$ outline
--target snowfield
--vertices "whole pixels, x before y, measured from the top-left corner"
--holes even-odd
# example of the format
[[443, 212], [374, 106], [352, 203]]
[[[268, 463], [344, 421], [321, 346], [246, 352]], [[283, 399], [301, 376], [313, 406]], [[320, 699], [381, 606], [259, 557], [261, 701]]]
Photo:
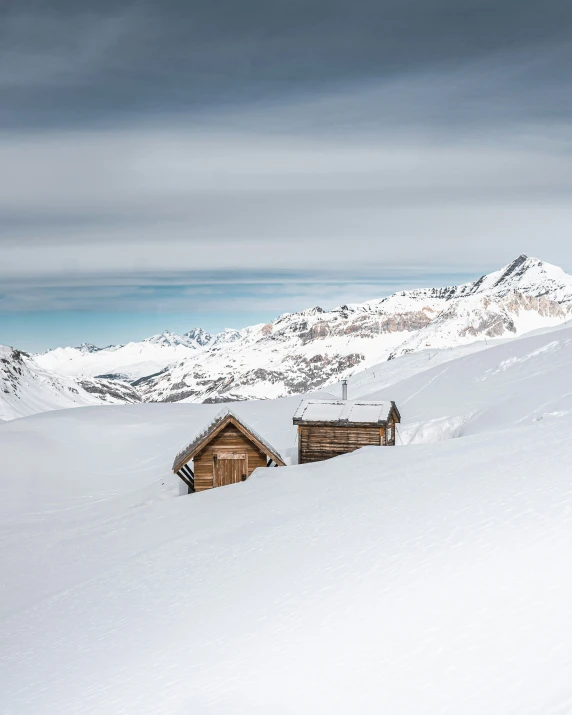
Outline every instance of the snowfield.
[[[182, 715], [364, 713], [474, 715], [561, 715], [572, 712], [572, 549], [572, 328], [566, 326], [492, 346], [483, 344], [407, 355], [372, 367], [349, 381], [349, 397], [396, 400], [404, 418], [400, 431], [403, 448], [369, 448], [322, 463], [256, 471], [246, 483], [178, 498], [178, 482], [168, 471], [175, 452], [220, 409], [220, 405], [169, 404], [93, 407], [56, 411], [0, 424], [0, 491], [1, 536], [0, 712], [10, 715]], [[293, 463], [296, 456], [296, 433], [290, 421], [302, 396], [239, 404], [232, 406]]]

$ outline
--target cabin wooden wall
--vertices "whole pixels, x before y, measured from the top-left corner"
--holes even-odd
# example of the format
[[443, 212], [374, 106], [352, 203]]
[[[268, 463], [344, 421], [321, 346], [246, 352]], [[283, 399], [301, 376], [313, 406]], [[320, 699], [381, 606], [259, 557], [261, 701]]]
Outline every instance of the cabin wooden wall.
[[385, 444], [385, 430], [377, 426], [367, 427], [341, 426], [334, 425], [326, 426], [300, 425], [298, 429], [299, 464], [325, 460], [343, 454], [351, 452], [364, 446], [379, 446]]
[[213, 488], [213, 452], [226, 450], [239, 452], [247, 452], [248, 458], [247, 479], [256, 467], [265, 467], [267, 463], [266, 456], [233, 425], [229, 424], [218, 434], [205, 447], [194, 459], [194, 478], [195, 492]]

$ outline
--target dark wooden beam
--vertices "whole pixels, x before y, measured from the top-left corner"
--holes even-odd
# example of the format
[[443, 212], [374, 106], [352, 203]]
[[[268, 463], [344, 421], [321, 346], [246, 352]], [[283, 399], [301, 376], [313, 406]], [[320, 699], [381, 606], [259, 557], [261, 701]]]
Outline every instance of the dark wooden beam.
[[194, 473], [192, 469], [186, 463], [181, 469], [185, 474], [187, 478], [186, 482], [189, 488], [189, 493], [194, 492]]
[[190, 488], [192, 486], [189, 480], [186, 475], [181, 471], [183, 470], [180, 470], [176, 472], [176, 473], [183, 482]]

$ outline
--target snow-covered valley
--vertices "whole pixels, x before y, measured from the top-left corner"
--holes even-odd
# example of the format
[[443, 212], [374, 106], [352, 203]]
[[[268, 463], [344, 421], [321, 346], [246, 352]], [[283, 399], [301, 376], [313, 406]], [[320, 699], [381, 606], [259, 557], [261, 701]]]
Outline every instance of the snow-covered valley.
[[[349, 397], [395, 399], [402, 415], [397, 449], [369, 447], [324, 463], [259, 470], [245, 483], [183, 497], [169, 467], [175, 453], [220, 409], [214, 404], [135, 404], [53, 411], [0, 424], [2, 545], [0, 711], [21, 715], [182, 714], [358, 712], [539, 715], [568, 713], [571, 706], [572, 627], [568, 613], [572, 594], [570, 535], [572, 531], [572, 328], [564, 325], [515, 339], [412, 352], [373, 365], [349, 378]], [[232, 407], [293, 463], [296, 457], [296, 432], [291, 420], [301, 396], [242, 402]], [[319, 394], [340, 396], [338, 383]]]

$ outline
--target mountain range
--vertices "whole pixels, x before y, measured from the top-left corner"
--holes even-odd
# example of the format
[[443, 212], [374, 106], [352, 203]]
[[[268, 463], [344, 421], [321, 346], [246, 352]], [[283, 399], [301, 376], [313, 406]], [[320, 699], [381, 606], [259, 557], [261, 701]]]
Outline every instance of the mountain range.
[[533, 330], [563, 323], [572, 315], [572, 277], [562, 269], [523, 254], [499, 270], [462, 285], [406, 291], [363, 303], [344, 305], [328, 311], [318, 307], [295, 313], [285, 313], [272, 322], [211, 335], [198, 327], [180, 336], [167, 331], [142, 341], [100, 348], [90, 344], [58, 348], [33, 356], [5, 347], [0, 364], [0, 418], [5, 419], [57, 407], [115, 402], [220, 402], [281, 397], [322, 388], [372, 365], [413, 352], [439, 350], [478, 341], [514, 338]]

